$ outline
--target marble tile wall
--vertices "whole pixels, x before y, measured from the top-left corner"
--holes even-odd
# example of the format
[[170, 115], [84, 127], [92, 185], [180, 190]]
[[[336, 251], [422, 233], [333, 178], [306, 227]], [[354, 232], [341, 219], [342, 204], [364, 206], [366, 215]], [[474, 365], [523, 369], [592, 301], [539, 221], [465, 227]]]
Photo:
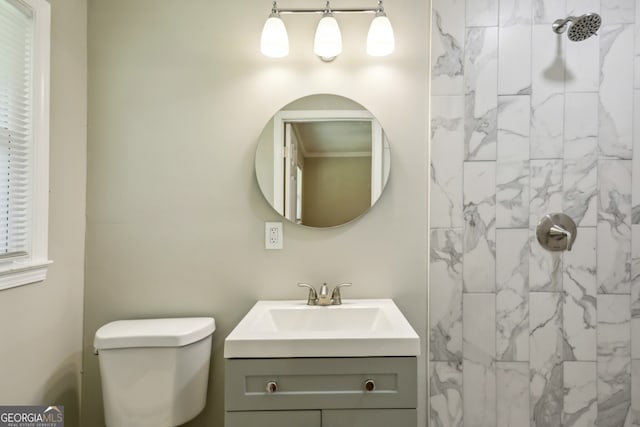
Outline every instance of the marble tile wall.
[[[429, 426], [440, 427], [551, 427], [559, 426], [640, 427], [640, 0], [432, 0], [431, 141], [429, 313]], [[552, 253], [541, 248], [535, 237], [536, 224], [547, 212], [566, 212], [578, 225], [578, 236], [572, 252]], [[597, 35], [577, 44], [555, 34], [550, 27], [555, 19], [596, 11], [604, 21]]]

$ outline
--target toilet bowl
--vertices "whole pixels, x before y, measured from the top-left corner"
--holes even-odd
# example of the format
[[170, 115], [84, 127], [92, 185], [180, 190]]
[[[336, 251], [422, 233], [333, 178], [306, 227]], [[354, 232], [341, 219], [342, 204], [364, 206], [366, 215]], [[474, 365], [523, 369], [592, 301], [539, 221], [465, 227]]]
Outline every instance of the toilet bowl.
[[199, 317], [195, 318], [180, 318], [121, 320], [108, 323], [97, 330], [94, 340], [94, 349], [99, 361], [106, 427], [172, 427], [185, 423], [199, 414], [205, 406], [210, 360], [212, 335], [215, 329], [214, 318]]

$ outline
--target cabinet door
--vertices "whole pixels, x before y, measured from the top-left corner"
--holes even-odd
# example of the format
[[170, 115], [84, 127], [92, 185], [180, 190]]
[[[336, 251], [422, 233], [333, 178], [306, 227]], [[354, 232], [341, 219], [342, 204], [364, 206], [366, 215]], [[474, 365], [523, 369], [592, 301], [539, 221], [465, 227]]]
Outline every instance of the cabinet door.
[[225, 427], [321, 427], [321, 411], [240, 411], [238, 412], [226, 412], [225, 417]]
[[417, 413], [416, 409], [370, 409], [366, 410], [322, 410], [322, 427], [416, 427], [417, 423]]

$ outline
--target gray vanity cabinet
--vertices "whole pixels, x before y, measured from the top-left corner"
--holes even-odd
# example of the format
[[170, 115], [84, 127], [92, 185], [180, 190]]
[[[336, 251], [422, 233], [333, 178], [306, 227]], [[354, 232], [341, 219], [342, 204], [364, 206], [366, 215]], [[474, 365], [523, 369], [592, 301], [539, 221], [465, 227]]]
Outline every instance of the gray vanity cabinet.
[[417, 424], [417, 419], [416, 408], [412, 409], [387, 409], [355, 410], [322, 410], [322, 427], [415, 427]]
[[260, 427], [321, 427], [321, 411], [308, 411], [248, 411], [226, 412], [225, 417], [225, 426]]
[[400, 427], [415, 427], [417, 423], [417, 357], [355, 357], [351, 358], [280, 358], [258, 359], [226, 359], [225, 374], [225, 427], [268, 427], [272, 426], [303, 427]]

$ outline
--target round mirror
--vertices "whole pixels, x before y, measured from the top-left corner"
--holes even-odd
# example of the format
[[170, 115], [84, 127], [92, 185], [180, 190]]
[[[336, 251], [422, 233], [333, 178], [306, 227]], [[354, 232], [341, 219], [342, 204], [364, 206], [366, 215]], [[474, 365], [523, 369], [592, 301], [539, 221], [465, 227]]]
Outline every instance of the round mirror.
[[255, 167], [258, 184], [267, 201], [281, 216], [292, 222], [312, 227], [331, 227], [345, 224], [365, 213], [379, 198], [388, 180], [390, 169], [390, 150], [385, 133], [377, 119], [361, 105], [350, 99], [335, 95], [321, 94], [304, 97], [292, 102], [277, 112], [266, 125], [258, 141], [255, 159]]

